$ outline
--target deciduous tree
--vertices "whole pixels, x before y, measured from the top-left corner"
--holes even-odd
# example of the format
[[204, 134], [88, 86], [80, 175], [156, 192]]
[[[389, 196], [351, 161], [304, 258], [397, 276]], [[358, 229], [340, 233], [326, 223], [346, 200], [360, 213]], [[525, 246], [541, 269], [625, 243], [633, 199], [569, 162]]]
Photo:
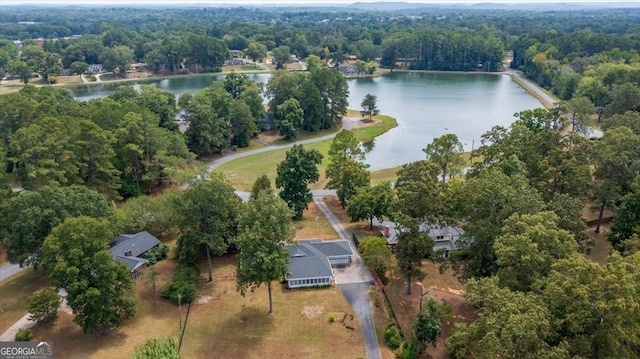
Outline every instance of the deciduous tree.
[[379, 115], [379, 110], [377, 107], [377, 96], [370, 94], [366, 94], [361, 104], [362, 109], [360, 113], [363, 117], [366, 116], [368, 117], [368, 122], [372, 122], [372, 116]]
[[276, 109], [275, 114], [280, 134], [287, 140], [296, 138], [298, 129], [303, 124], [304, 118], [304, 112], [300, 106], [300, 104], [296, 98], [292, 98], [279, 105]]
[[32, 265], [37, 266], [40, 262], [41, 246], [52, 229], [69, 217], [75, 217], [83, 215], [115, 222], [114, 210], [105, 198], [96, 192], [83, 186], [57, 187], [46, 187], [33, 191], [28, 191], [11, 199], [8, 204], [7, 216], [4, 220], [4, 226], [8, 229], [9, 236], [3, 241], [7, 251], [7, 260], [24, 265]]
[[379, 278], [384, 279], [387, 268], [390, 266], [391, 262], [392, 253], [388, 246], [385, 238], [381, 237], [367, 237], [358, 245], [358, 249], [362, 255], [363, 260], [368, 267], [375, 271]]
[[288, 271], [289, 252], [281, 245], [294, 239], [295, 231], [292, 222], [293, 212], [283, 200], [268, 193], [261, 193], [258, 197], [250, 201], [244, 208], [238, 222], [239, 233], [236, 243], [239, 249], [238, 262], [238, 280], [237, 289], [244, 296], [247, 289], [254, 290], [263, 284], [267, 284], [269, 295], [269, 313], [273, 313], [272, 294], [272, 281], [283, 280]]
[[134, 288], [130, 273], [125, 264], [115, 261], [107, 248], [114, 235], [111, 223], [88, 217], [82, 216], [77, 218], [69, 218], [53, 229], [43, 245], [43, 264], [57, 287], [65, 288], [67, 292], [67, 301], [74, 314], [74, 322], [82, 327], [84, 333], [93, 333], [99, 330], [103, 333], [120, 325], [123, 319], [132, 317], [135, 312]]
[[32, 294], [27, 300], [27, 304], [26, 308], [29, 314], [30, 312], [29, 320], [43, 323], [55, 321], [58, 316], [58, 310], [62, 302], [57, 290], [51, 289], [42, 289]]
[[442, 210], [442, 196], [437, 178], [439, 170], [437, 165], [430, 161], [422, 160], [403, 165], [401, 169], [397, 172], [398, 178], [395, 186], [397, 197], [395, 211], [420, 221], [427, 221], [433, 223], [437, 222], [441, 218]]
[[264, 174], [257, 178], [252, 187], [250, 199], [256, 199], [261, 193], [273, 194], [273, 190], [271, 186], [271, 182], [267, 175]]
[[370, 229], [373, 229], [373, 219], [376, 218], [381, 221], [385, 216], [389, 217], [392, 213], [392, 209], [395, 200], [395, 196], [389, 182], [384, 182], [372, 187], [368, 186], [359, 188], [356, 193], [351, 199], [347, 208], [347, 212], [352, 222], [355, 222], [366, 219], [370, 221]]
[[370, 179], [370, 174], [367, 169], [369, 166], [363, 163], [365, 156], [364, 152], [354, 134], [350, 131], [342, 130], [334, 138], [328, 151], [329, 163], [326, 169], [326, 176], [328, 180], [326, 188], [335, 190], [343, 208], [346, 206], [348, 200], [355, 194], [358, 189], [369, 185]]
[[308, 185], [319, 180], [319, 174], [317, 166], [321, 163], [323, 157], [321, 153], [315, 149], [309, 150], [305, 150], [302, 145], [294, 145], [286, 154], [286, 158], [278, 165], [277, 169], [276, 186], [282, 189], [279, 195], [288, 205], [293, 211], [295, 219], [302, 218], [302, 214], [312, 200], [312, 195], [309, 190]]
[[446, 134], [438, 138], [435, 138], [432, 143], [428, 144], [426, 148], [423, 149], [426, 155], [426, 159], [431, 161], [439, 165], [442, 171], [441, 175], [443, 188], [444, 188], [447, 175], [452, 177], [455, 172], [454, 168], [462, 163], [462, 156], [463, 150], [462, 143], [460, 142], [455, 134]]
[[426, 274], [422, 271], [422, 258], [431, 257], [433, 250], [433, 240], [420, 230], [420, 222], [416, 219], [403, 216], [400, 219], [396, 227], [398, 229], [397, 234], [396, 256], [397, 264], [401, 274], [406, 278], [406, 294], [411, 295], [411, 284], [413, 279], [422, 280]]
[[213, 281], [211, 261], [211, 255], [218, 256], [226, 252], [230, 241], [237, 234], [237, 223], [240, 212], [241, 200], [235, 193], [234, 189], [222, 175], [217, 173], [202, 175], [191, 182], [181, 198], [177, 198], [176, 207], [177, 221], [180, 232], [177, 251], [178, 255], [178, 260], [182, 265], [191, 266], [196, 265], [201, 248], [206, 254], [208, 267], [209, 281]]

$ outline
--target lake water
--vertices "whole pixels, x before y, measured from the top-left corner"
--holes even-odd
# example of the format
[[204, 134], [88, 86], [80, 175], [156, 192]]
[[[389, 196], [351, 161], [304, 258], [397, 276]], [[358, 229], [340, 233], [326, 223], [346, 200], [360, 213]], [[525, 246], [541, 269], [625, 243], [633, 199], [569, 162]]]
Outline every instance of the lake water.
[[[349, 101], [349, 109], [359, 109], [363, 98], [369, 93], [377, 96], [380, 111], [397, 119], [398, 127], [375, 139], [374, 147], [367, 155], [367, 162], [371, 165], [370, 170], [376, 170], [394, 167], [424, 158], [423, 148], [435, 138], [447, 133], [455, 133], [468, 151], [478, 147], [481, 135], [497, 125], [509, 126], [514, 120], [513, 114], [522, 110], [543, 107], [541, 103], [505, 75], [477, 73], [406, 73], [394, 72], [385, 77], [348, 80], [350, 92]], [[155, 81], [141, 82], [154, 85], [177, 96], [187, 92], [193, 92], [208, 86], [213, 82], [223, 80], [225, 76], [197, 76], [199, 77], [172, 78]], [[77, 99], [82, 101], [107, 96], [118, 86], [131, 84], [131, 82], [119, 84], [105, 84], [79, 87], [72, 90]], [[266, 83], [269, 74], [255, 74], [250, 76], [254, 81]]]

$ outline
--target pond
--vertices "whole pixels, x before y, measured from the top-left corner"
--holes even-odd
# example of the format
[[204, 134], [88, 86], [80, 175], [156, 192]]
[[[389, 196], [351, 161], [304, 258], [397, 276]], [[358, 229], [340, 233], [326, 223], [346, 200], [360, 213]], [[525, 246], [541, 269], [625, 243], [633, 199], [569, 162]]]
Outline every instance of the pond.
[[[448, 133], [455, 133], [464, 145], [465, 152], [478, 147], [481, 135], [497, 125], [508, 126], [514, 121], [513, 113], [542, 106], [540, 102], [505, 75], [480, 73], [417, 73], [393, 72], [386, 76], [376, 78], [348, 79], [350, 93], [349, 100], [349, 109], [360, 109], [363, 98], [369, 93], [377, 96], [377, 103], [381, 113], [389, 115], [397, 119], [398, 127], [377, 138], [367, 158], [371, 171], [394, 167], [424, 158], [423, 148], [435, 138]], [[140, 83], [153, 84], [166, 91], [179, 95], [188, 92], [193, 92], [208, 86], [213, 82], [223, 80], [225, 76], [210, 76], [203, 75], [196, 77], [171, 78]], [[82, 101], [107, 96], [118, 86], [132, 84], [128, 82], [119, 84], [108, 83], [97, 85], [77, 87], [72, 90], [77, 99]], [[255, 81], [266, 83], [270, 74], [254, 74], [249, 76]]]

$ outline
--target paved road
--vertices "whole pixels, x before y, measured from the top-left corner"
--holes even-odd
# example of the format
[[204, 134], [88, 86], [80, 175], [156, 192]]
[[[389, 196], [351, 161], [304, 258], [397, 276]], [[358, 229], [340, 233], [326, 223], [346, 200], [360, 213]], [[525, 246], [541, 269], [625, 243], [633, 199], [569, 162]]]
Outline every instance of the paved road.
[[[338, 132], [335, 132], [324, 136], [294, 142], [280, 145], [271, 145], [261, 148], [244, 152], [234, 153], [229, 154], [208, 163], [209, 169], [210, 171], [222, 164], [241, 158], [257, 154], [271, 151], [283, 148], [288, 148], [297, 144], [304, 145], [325, 140], [330, 139], [336, 136]], [[359, 119], [343, 118], [342, 129], [348, 130], [352, 128], [357, 127], [360, 120]]]
[[305, 140], [279, 145], [272, 145], [265, 147], [257, 149], [244, 152], [233, 153], [212, 161], [208, 163], [209, 169], [212, 170], [218, 166], [225, 163], [241, 158], [257, 154], [271, 151], [283, 148], [288, 148], [294, 145], [299, 144], [303, 145], [330, 139], [336, 136], [337, 132], [336, 132], [323, 136]]
[[5, 280], [23, 270], [29, 267], [21, 267], [17, 264], [13, 264], [9, 263], [0, 267], [0, 282]]
[[508, 67], [505, 72], [509, 75], [514, 77], [521, 81], [526, 87], [537, 94], [541, 98], [546, 102], [551, 105], [556, 104], [557, 100], [553, 98], [540, 88], [537, 84], [523, 76], [518, 72]]

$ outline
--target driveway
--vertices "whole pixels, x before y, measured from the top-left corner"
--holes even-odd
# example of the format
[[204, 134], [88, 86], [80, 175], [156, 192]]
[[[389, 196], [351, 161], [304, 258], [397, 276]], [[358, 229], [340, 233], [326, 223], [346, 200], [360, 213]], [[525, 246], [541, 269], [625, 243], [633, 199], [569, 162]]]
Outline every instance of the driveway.
[[369, 288], [373, 280], [370, 272], [364, 263], [353, 242], [351, 235], [327, 206], [320, 194], [325, 195], [331, 194], [331, 191], [319, 190], [321, 191], [314, 191], [314, 201], [317, 207], [325, 216], [341, 239], [348, 240], [354, 251], [352, 258], [352, 262], [348, 267], [334, 268], [335, 282], [358, 316], [360, 320], [368, 359], [381, 359], [380, 351], [373, 320], [373, 315], [370, 303]]
[[354, 283], [350, 284], [339, 284], [338, 286], [360, 319], [368, 359], [379, 359], [381, 358], [379, 346], [375, 330], [370, 302], [369, 291], [369, 283]]

